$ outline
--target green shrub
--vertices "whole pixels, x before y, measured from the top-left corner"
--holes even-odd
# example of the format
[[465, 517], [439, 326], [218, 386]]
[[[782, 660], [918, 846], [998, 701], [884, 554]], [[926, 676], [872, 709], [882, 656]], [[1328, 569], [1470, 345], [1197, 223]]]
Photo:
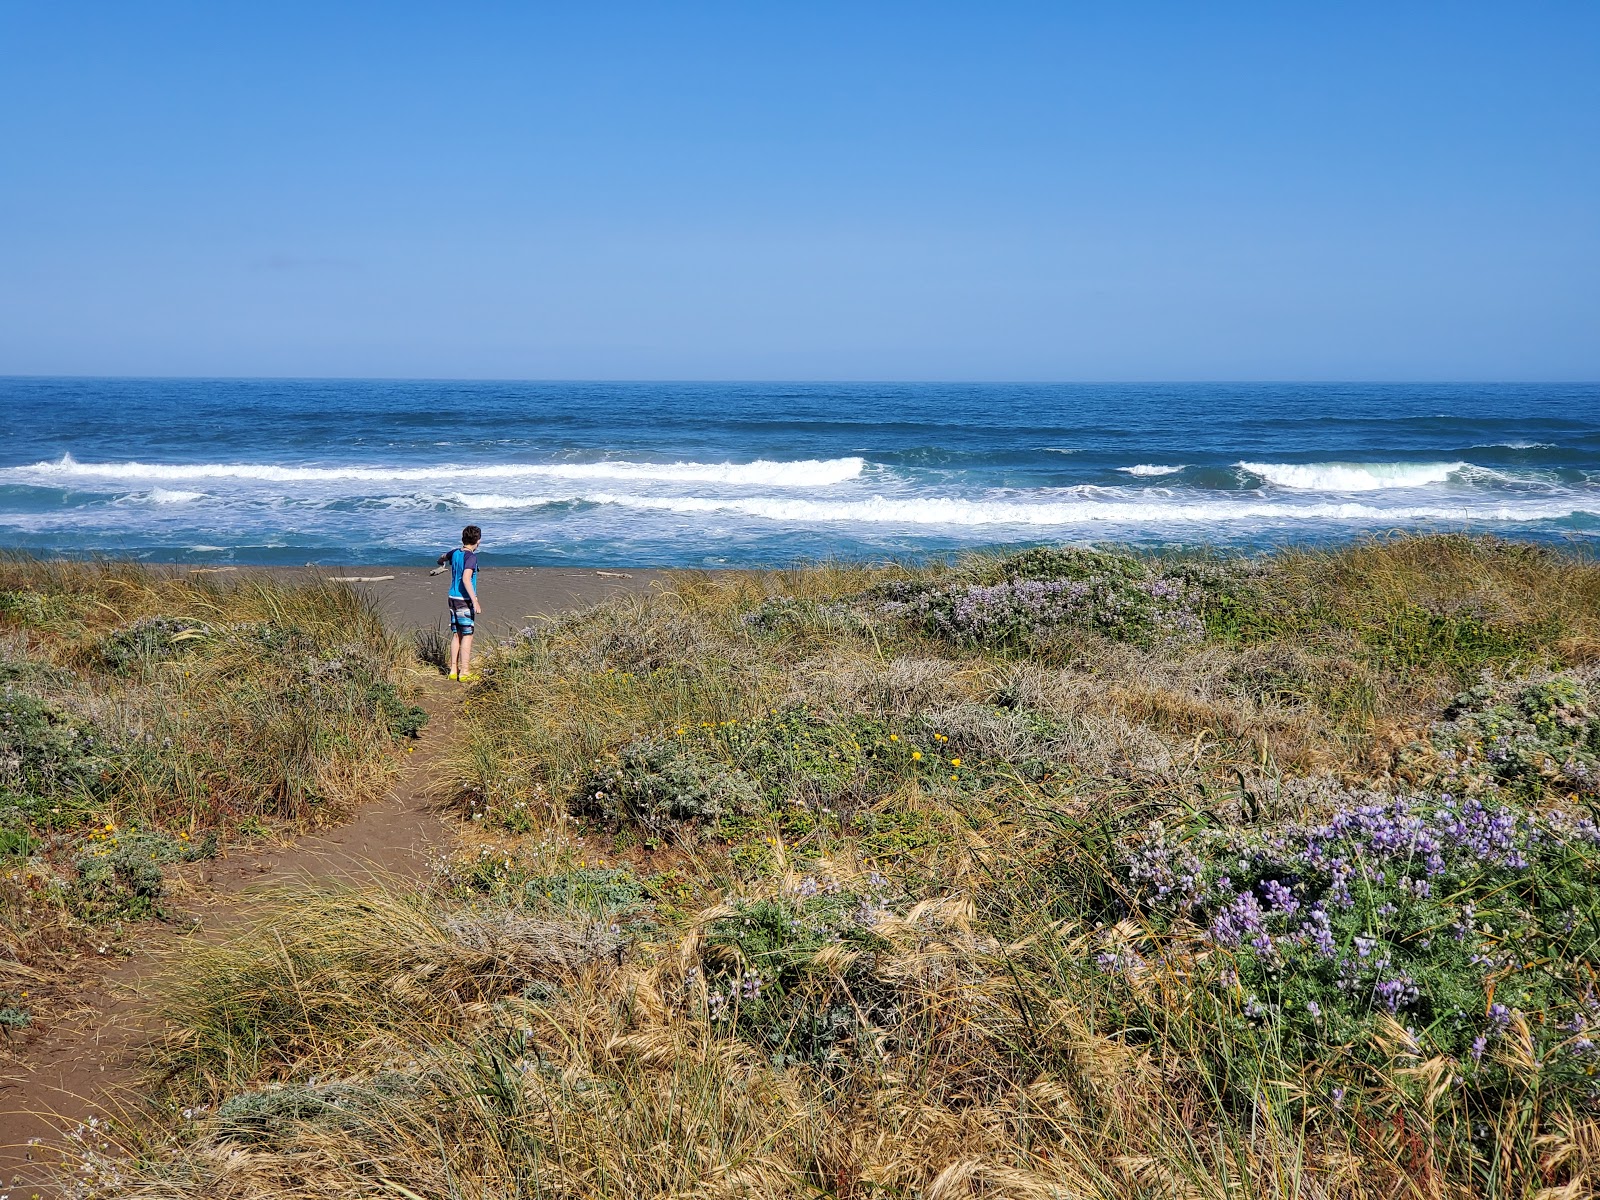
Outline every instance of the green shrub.
[[821, 602], [800, 597], [780, 596], [769, 598], [741, 618], [744, 625], [756, 633], [772, 637], [793, 637], [811, 634], [835, 635], [864, 633], [870, 631], [870, 622], [850, 604], [842, 601]]
[[[836, 881], [807, 875], [779, 895], [733, 903], [731, 914], [710, 923], [704, 932], [701, 953], [705, 1014], [714, 1027], [725, 1029], [764, 1049], [778, 1063], [840, 1063], [848, 1045], [873, 1028], [894, 1023], [897, 991], [876, 973], [876, 954], [890, 945], [873, 927], [886, 914], [887, 882], [874, 874], [857, 890], [846, 890]], [[873, 1053], [863, 1042], [862, 1053]]]
[[1082, 581], [1094, 579], [1119, 579], [1131, 582], [1148, 578], [1151, 572], [1147, 560], [1131, 553], [1079, 547], [1036, 547], [1003, 558], [991, 567], [980, 568], [980, 580], [986, 582], [1031, 580], [1038, 581]]
[[1551, 632], [1536, 623], [1531, 625], [1496, 622], [1470, 610], [1442, 611], [1416, 604], [1408, 604], [1394, 609], [1385, 622], [1365, 629], [1362, 635], [1379, 665], [1401, 669], [1442, 665], [1459, 679], [1468, 678], [1487, 665], [1514, 661], [1529, 655]]
[[647, 899], [644, 886], [632, 872], [622, 868], [578, 867], [558, 874], [530, 877], [522, 888], [526, 902], [532, 905], [548, 904], [562, 909], [586, 911], [597, 917], [608, 918], [628, 913], [642, 907]]
[[651, 738], [631, 744], [591, 775], [569, 803], [573, 814], [598, 818], [612, 827], [632, 823], [655, 835], [671, 834], [687, 827], [713, 822], [726, 813], [749, 812], [760, 805], [760, 796], [747, 776], [697, 747], [675, 738]]
[[1443, 763], [1445, 784], [1472, 788], [1496, 784], [1530, 800], [1566, 792], [1588, 797], [1600, 796], [1600, 699], [1591, 687], [1569, 674], [1540, 680], [1480, 685], [1456, 696], [1430, 734], [1430, 746]]
[[13, 804], [0, 808], [0, 859], [17, 857], [24, 858], [32, 854], [39, 844], [39, 840], [28, 826], [27, 815], [23, 809]]
[[221, 1102], [205, 1131], [213, 1141], [264, 1149], [293, 1141], [300, 1125], [327, 1130], [355, 1131], [369, 1122], [385, 1100], [416, 1091], [417, 1077], [382, 1071], [369, 1085], [337, 1080], [305, 1083], [291, 1082], [240, 1093]]
[[76, 810], [96, 786], [101, 775], [109, 766], [112, 752], [93, 724], [75, 714], [17, 689], [12, 683], [0, 684], [0, 799], [24, 811], [33, 823], [43, 826], [73, 824]]
[[[1080, 556], [1097, 552], [1037, 552], [1025, 572], [1005, 576], [993, 584], [953, 582], [940, 586], [918, 583], [892, 584], [879, 589], [877, 613], [957, 645], [1003, 649], [1029, 649], [1060, 628], [1077, 629], [1137, 645], [1193, 640], [1205, 634], [1196, 596], [1184, 579], [1168, 579], [1130, 556], [1096, 556], [1110, 560], [1110, 568], [1086, 575], [1080, 569]], [[1045, 577], [1042, 572], [1056, 567], [1060, 556], [1072, 567], [1064, 577]]]
[[790, 706], [750, 721], [728, 721], [701, 731], [705, 741], [756, 783], [770, 805], [836, 803], [859, 779], [867, 759], [872, 726], [862, 719], [829, 720], [806, 706]]
[[417, 738], [429, 719], [426, 710], [417, 705], [409, 704], [402, 700], [395, 686], [386, 680], [375, 679], [368, 686], [365, 699], [374, 712], [375, 718], [381, 720], [391, 736], [398, 738]]
[[180, 861], [194, 861], [215, 854], [217, 842], [214, 834], [198, 843], [149, 831], [119, 831], [109, 827], [92, 833], [73, 863], [77, 876], [70, 889], [72, 905], [79, 916], [92, 921], [114, 919], [140, 919], [161, 914], [161, 901], [166, 893], [162, 866]]
[[24, 1029], [31, 1025], [33, 1018], [32, 1012], [22, 1004], [17, 996], [8, 996], [0, 1006], [0, 1030], [7, 1032]]
[[101, 664], [116, 673], [126, 675], [139, 670], [147, 670], [159, 662], [181, 657], [194, 651], [198, 643], [212, 636], [212, 628], [204, 622], [168, 616], [156, 616], [142, 619], [130, 625], [113, 630], [101, 640], [97, 651]]
[[44, 625], [53, 615], [50, 603], [44, 595], [30, 589], [0, 589], [0, 616], [23, 627]]

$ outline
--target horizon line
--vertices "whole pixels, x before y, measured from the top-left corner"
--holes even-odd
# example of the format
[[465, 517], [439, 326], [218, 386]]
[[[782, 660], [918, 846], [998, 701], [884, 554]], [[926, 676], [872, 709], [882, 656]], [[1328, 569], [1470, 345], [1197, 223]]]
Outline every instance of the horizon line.
[[173, 382], [275, 382], [601, 384], [750, 385], [937, 385], [960, 386], [1139, 386], [1210, 385], [1303, 386], [1307, 385], [1350, 386], [1600, 386], [1600, 379], [1536, 378], [1452, 378], [1448, 377], [1384, 378], [1326, 377], [1287, 378], [1100, 378], [1096, 379], [912, 378], [848, 378], [640, 377], [324, 375], [140, 374], [74, 374], [28, 372], [12, 373], [0, 372], [0, 380], [52, 380]]

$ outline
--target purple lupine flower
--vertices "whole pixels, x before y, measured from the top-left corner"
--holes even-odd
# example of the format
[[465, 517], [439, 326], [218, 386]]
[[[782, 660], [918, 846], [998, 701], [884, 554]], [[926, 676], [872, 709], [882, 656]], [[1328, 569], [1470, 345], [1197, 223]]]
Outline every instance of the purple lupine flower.
[[1264, 881], [1261, 886], [1266, 895], [1269, 902], [1274, 908], [1286, 914], [1292, 914], [1300, 908], [1300, 903], [1291, 890], [1276, 879]]
[[1265, 933], [1265, 917], [1254, 894], [1249, 891], [1237, 895], [1214, 919], [1210, 928], [1211, 936], [1220, 944], [1226, 946], [1237, 946], [1247, 939]]
[[1374, 985], [1373, 994], [1376, 1003], [1390, 1013], [1394, 1013], [1401, 1007], [1414, 1002], [1421, 994], [1410, 980], [1402, 979], [1383, 980]]
[[1319, 904], [1308, 910], [1308, 918], [1301, 928], [1301, 933], [1308, 938], [1319, 956], [1331, 960], [1336, 957], [1337, 951], [1329, 917], [1323, 905]]

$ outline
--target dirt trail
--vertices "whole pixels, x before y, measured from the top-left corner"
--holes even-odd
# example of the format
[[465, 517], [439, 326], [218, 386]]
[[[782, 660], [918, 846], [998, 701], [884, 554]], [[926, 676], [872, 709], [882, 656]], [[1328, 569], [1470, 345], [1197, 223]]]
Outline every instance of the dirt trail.
[[455, 835], [438, 810], [438, 761], [448, 744], [459, 688], [431, 676], [421, 701], [430, 718], [396, 785], [384, 799], [360, 809], [350, 822], [283, 847], [248, 848], [206, 865], [200, 881], [211, 894], [204, 905], [190, 910], [194, 923], [187, 928], [155, 923], [133, 931], [133, 956], [86, 983], [79, 1008], [67, 1014], [23, 1051], [23, 1063], [0, 1069], [0, 1192], [16, 1199], [64, 1194], [46, 1182], [62, 1157], [49, 1146], [60, 1143], [62, 1133], [93, 1116], [116, 1121], [129, 1104], [138, 1081], [137, 1052], [158, 1031], [146, 997], [146, 983], [189, 939], [218, 940], [251, 921], [253, 893], [297, 883], [414, 880], [425, 872], [429, 851], [448, 849]]

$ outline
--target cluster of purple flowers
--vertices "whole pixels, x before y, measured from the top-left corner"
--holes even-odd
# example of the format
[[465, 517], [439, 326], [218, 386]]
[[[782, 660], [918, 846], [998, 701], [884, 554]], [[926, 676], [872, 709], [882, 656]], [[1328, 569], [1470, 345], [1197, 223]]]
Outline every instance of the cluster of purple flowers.
[[717, 985], [708, 987], [707, 996], [707, 1013], [713, 1021], [720, 1022], [731, 1019], [740, 1004], [757, 1002], [762, 996], [763, 978], [758, 972], [747, 971], [719, 981]]
[[822, 894], [829, 895], [838, 895], [842, 889], [837, 879], [827, 878], [820, 880], [814, 875], [808, 875], [795, 883], [788, 889], [795, 898], [803, 901]]
[[1452, 863], [1468, 862], [1476, 865], [1515, 870], [1527, 868], [1526, 843], [1541, 834], [1532, 822], [1505, 806], [1489, 807], [1474, 797], [1459, 801], [1444, 793], [1430, 811], [1406, 796], [1344, 809], [1324, 824], [1293, 831], [1273, 844], [1281, 848], [1298, 841], [1296, 857], [1309, 870], [1328, 873], [1339, 901], [1348, 908], [1348, 881], [1365, 864], [1397, 871], [1417, 895], [1428, 896], [1432, 887], [1417, 888], [1445, 872]]
[[[1315, 1019], [1332, 998], [1346, 1011], [1395, 1013], [1416, 1008], [1426, 999], [1419, 973], [1440, 954], [1455, 955], [1483, 980], [1509, 963], [1504, 947], [1483, 935], [1474, 899], [1526, 874], [1538, 853], [1575, 842], [1600, 845], [1600, 829], [1590, 820], [1545, 819], [1474, 798], [1389, 796], [1357, 794], [1325, 821], [1258, 835], [1212, 830], [1184, 838], [1155, 823], [1121, 854], [1125, 877], [1147, 911], [1194, 923], [1206, 941], [1220, 948], [1253, 951], [1254, 971], [1297, 974], [1302, 989], [1327, 988], [1304, 1008]], [[1491, 1039], [1510, 1022], [1510, 1010], [1502, 1004], [1488, 1010], [1484, 1038]], [[1103, 970], [1121, 966], [1116, 955], [1100, 954]], [[1426, 920], [1412, 911], [1427, 906]]]
[[1084, 580], [1014, 580], [988, 585], [961, 585], [927, 591], [883, 604], [878, 611], [883, 615], [913, 620], [935, 634], [960, 642], [991, 644], [1027, 641], [1064, 625], [1096, 631], [1116, 639], [1140, 642], [1155, 640], [1196, 640], [1205, 633], [1188, 587], [1181, 581], [1157, 577], [1137, 579], [1108, 575]]

